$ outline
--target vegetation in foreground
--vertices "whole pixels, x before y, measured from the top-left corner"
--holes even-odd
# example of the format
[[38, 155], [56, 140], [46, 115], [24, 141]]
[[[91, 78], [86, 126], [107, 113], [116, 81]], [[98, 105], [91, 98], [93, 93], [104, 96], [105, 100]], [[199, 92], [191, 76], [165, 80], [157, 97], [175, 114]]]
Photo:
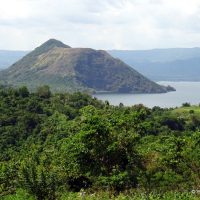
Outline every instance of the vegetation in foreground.
[[[89, 194], [85, 193], [84, 195], [80, 192], [69, 192], [61, 195], [59, 199], [62, 200], [111, 200], [147, 200], [145, 199], [154, 200], [199, 200], [199, 197], [194, 195], [193, 193], [185, 192], [182, 193], [178, 192], [169, 192], [162, 194], [156, 194], [150, 193], [148, 196], [144, 193], [139, 193], [135, 192], [127, 194], [128, 193], [121, 193], [117, 195], [113, 195], [112, 193], [106, 192], [91, 193]], [[11, 195], [6, 195], [8, 196], [3, 197], [3, 200], [36, 200], [36, 198], [32, 195], [28, 194], [26, 191], [22, 190], [17, 190], [15, 194]]]
[[66, 199], [200, 199], [200, 187], [200, 119], [198, 106], [192, 107], [186, 112], [188, 105], [184, 107], [175, 109], [163, 109], [156, 107], [150, 109], [140, 105], [125, 107], [121, 104], [117, 106], [112, 106], [107, 102], [102, 102], [86, 94], [77, 93], [71, 94], [64, 93], [52, 94], [47, 86], [42, 86], [34, 93], [30, 93], [25, 86], [18, 89], [2, 88], [0, 90], [0, 198], [4, 200], [17, 199], [43, 200]]

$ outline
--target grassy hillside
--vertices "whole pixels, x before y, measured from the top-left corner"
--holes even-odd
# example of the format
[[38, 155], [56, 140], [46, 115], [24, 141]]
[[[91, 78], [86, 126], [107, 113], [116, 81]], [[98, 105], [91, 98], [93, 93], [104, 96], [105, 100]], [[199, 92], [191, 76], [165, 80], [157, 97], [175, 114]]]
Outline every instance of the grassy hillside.
[[116, 59], [111, 56], [105, 51], [86, 48], [71, 48], [61, 42], [54, 39], [51, 39], [40, 46], [7, 69], [1, 72], [0, 73], [0, 81], [4, 84], [19, 86], [25, 85], [30, 89], [34, 89], [41, 85], [48, 84], [55, 91], [65, 91], [72, 92], [77, 91], [100, 92], [127, 93], [161, 93], [173, 90], [173, 88], [161, 86], [148, 79], [118, 59]]
[[[107, 51], [114, 57], [119, 58], [132, 67], [144, 75], [152, 80], [159, 81], [199, 81], [200, 79], [199, 62], [200, 64], [200, 48], [173, 48], [169, 49], [164, 49], [142, 50], [113, 50]], [[0, 69], [8, 68], [12, 64], [16, 62], [29, 52], [17, 51], [6, 51], [0, 50]]]

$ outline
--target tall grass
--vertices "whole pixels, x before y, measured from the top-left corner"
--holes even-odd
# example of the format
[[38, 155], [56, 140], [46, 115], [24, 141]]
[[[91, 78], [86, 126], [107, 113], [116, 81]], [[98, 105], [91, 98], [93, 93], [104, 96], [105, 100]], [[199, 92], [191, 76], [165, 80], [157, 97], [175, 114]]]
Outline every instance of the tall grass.
[[[131, 193], [127, 194], [121, 193], [120, 194], [116, 196], [108, 192], [106, 192], [102, 191], [102, 192], [95, 193], [91, 193], [89, 194], [85, 192], [79, 192], [77, 193], [73, 192], [69, 192], [62, 194], [58, 200], [199, 200], [200, 196], [196, 195], [191, 192], [186, 192], [182, 193], [178, 192], [168, 192], [161, 195], [162, 194], [156, 194], [150, 193], [148, 196], [143, 193], [138, 193], [140, 192], [135, 193]], [[32, 196], [25, 191], [20, 189], [21, 190], [17, 190], [16, 194], [8, 195], [4, 197], [0, 198], [0, 199], [5, 200], [37, 200]]]

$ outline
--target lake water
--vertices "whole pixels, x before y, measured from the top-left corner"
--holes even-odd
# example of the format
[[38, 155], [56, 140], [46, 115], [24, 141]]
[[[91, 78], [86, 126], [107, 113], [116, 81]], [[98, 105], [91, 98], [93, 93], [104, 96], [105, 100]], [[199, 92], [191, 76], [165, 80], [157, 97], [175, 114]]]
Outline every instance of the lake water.
[[119, 103], [122, 103], [127, 106], [131, 106], [137, 104], [142, 104], [148, 107], [158, 106], [161, 107], [175, 107], [183, 105], [181, 104], [187, 102], [188, 102], [192, 104], [199, 104], [200, 102], [200, 82], [171, 82], [161, 81], [163, 82], [158, 82], [159, 84], [166, 85], [170, 85], [176, 89], [176, 90], [177, 91], [173, 92], [158, 94], [101, 94], [93, 95], [99, 99], [103, 100], [107, 100], [113, 105], [119, 105]]

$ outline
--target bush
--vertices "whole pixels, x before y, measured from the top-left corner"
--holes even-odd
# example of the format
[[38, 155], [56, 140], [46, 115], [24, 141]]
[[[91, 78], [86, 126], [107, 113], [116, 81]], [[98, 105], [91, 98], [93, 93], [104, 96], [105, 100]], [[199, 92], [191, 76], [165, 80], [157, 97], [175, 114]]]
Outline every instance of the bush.
[[190, 103], [186, 102], [182, 104], [182, 107], [190, 107], [192, 105]]
[[191, 114], [194, 114], [194, 110], [189, 110], [190, 115]]
[[[2, 200], [36, 200], [35, 198], [28, 193], [27, 192], [27, 191], [20, 189], [18, 189], [15, 194], [8, 195], [2, 198]], [[1, 195], [0, 197], [1, 199]]]

